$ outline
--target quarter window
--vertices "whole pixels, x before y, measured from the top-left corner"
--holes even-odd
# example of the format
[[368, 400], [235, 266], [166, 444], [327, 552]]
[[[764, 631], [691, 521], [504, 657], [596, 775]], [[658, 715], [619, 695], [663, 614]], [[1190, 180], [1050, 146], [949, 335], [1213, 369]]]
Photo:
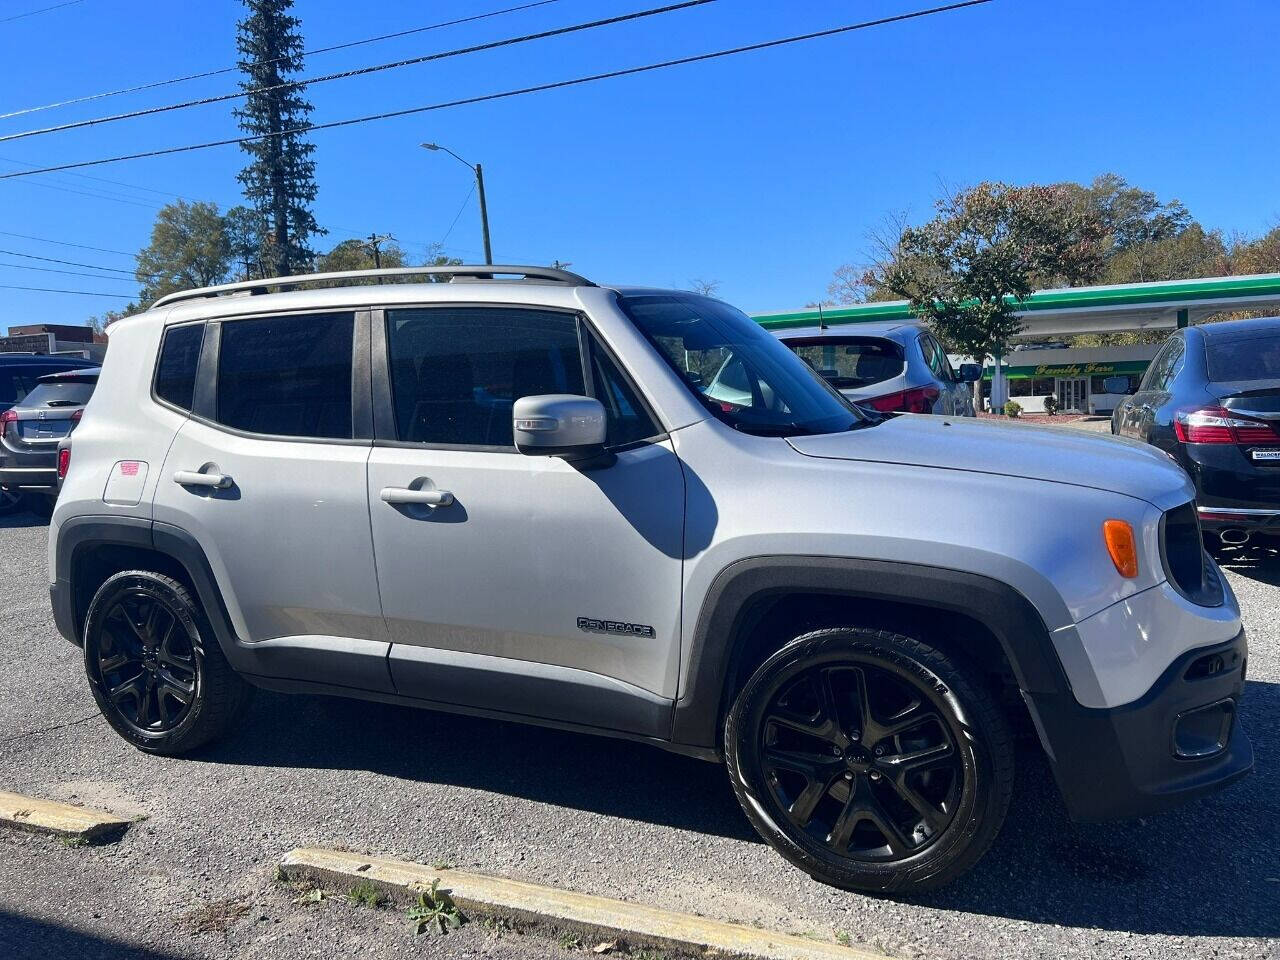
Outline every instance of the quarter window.
[[352, 437], [352, 372], [354, 316], [348, 313], [264, 317], [222, 322], [217, 385], [217, 422], [253, 433], [289, 437], [347, 439]]
[[652, 437], [661, 432], [649, 415], [630, 383], [608, 354], [597, 344], [593, 343], [591, 352], [596, 395], [606, 409], [606, 445], [611, 446], [622, 446]]
[[171, 327], [165, 331], [156, 372], [155, 391], [157, 397], [188, 412], [192, 409], [198, 363], [205, 328], [203, 323]]
[[386, 319], [390, 373], [397, 437], [404, 442], [513, 448], [512, 409], [515, 400], [525, 396], [549, 394], [585, 394], [577, 317], [557, 311], [506, 307], [455, 307], [389, 310]]

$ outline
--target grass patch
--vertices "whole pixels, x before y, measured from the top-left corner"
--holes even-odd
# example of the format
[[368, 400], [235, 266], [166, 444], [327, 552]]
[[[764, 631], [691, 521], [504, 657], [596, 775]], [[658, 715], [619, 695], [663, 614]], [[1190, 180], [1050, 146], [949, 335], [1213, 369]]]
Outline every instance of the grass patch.
[[367, 880], [361, 880], [352, 887], [348, 894], [348, 898], [354, 905], [370, 909], [378, 909], [387, 903], [389, 898], [385, 892]]

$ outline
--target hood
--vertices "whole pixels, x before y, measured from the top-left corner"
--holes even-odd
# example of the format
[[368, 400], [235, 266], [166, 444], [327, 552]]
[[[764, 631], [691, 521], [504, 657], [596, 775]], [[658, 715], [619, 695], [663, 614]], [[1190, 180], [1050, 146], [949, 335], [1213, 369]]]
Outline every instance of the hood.
[[1056, 482], [1114, 492], [1145, 500], [1164, 510], [1193, 498], [1194, 490], [1185, 472], [1164, 453], [1151, 446], [1134, 441], [1062, 427], [1044, 427], [980, 419], [908, 414], [890, 418], [879, 424], [842, 433], [787, 438], [793, 449], [809, 457], [899, 464]]

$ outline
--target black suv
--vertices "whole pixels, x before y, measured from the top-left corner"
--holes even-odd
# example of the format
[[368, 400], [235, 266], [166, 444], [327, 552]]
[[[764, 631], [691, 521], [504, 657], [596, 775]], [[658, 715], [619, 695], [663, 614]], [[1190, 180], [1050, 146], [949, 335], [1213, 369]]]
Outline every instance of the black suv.
[[1179, 330], [1166, 341], [1149, 367], [1136, 393], [1122, 401], [1113, 414], [1112, 432], [1148, 442], [1164, 450], [1188, 472], [1196, 486], [1199, 518], [1208, 546], [1240, 545], [1256, 534], [1280, 535], [1280, 316], [1214, 323]]
[[25, 499], [37, 512], [48, 513], [57, 492], [57, 444], [74, 429], [96, 384], [99, 368], [92, 363], [72, 358], [31, 355], [0, 355], [0, 515], [16, 511]]

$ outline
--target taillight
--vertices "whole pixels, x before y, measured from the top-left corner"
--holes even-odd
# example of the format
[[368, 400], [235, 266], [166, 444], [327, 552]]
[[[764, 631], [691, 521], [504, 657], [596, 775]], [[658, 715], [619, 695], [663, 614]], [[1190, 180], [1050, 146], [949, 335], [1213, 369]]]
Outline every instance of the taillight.
[[69, 467], [71, 453], [70, 448], [64, 447], [58, 451], [57, 468], [57, 475], [59, 480], [65, 480]]
[[0, 413], [0, 431], [3, 431], [5, 425], [12, 422], [16, 422], [18, 418], [16, 410], [8, 409]]
[[78, 424], [81, 420], [84, 412], [84, 408], [79, 408], [73, 412], [71, 419], [72, 424]]
[[1280, 438], [1270, 425], [1260, 421], [1244, 418], [1218, 406], [1180, 409], [1175, 415], [1174, 426], [1176, 437], [1184, 443], [1213, 444], [1242, 444], [1275, 443]]
[[865, 404], [880, 412], [930, 413], [941, 392], [935, 387], [922, 387], [890, 394], [857, 402]]

